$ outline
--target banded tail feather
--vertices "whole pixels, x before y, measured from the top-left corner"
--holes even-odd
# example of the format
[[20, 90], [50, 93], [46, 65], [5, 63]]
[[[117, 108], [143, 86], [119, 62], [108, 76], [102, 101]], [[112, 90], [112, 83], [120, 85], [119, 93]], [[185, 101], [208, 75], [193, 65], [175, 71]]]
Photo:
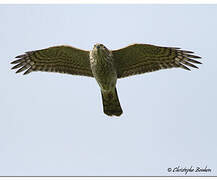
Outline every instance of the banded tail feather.
[[105, 92], [101, 90], [103, 105], [103, 107], [104, 113], [110, 116], [115, 115], [115, 116], [119, 116], [123, 113], [119, 100], [116, 88], [111, 91], [107, 92]]

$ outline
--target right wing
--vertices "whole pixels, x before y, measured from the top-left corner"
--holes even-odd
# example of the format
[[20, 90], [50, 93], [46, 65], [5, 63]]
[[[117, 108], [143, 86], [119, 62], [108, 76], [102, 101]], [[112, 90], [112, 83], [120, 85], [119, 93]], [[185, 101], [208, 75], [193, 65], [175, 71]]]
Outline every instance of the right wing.
[[89, 51], [82, 50], [69, 46], [56, 46], [45, 49], [27, 52], [25, 54], [17, 56], [18, 60], [11, 62], [11, 64], [17, 64], [11, 69], [21, 68], [16, 71], [16, 74], [25, 70], [24, 74], [27, 74], [33, 71], [43, 71], [52, 72], [65, 73], [75, 75], [81, 75], [86, 76], [93, 77], [93, 75], [90, 67], [89, 56]]
[[191, 55], [191, 51], [180, 50], [180, 48], [163, 47], [146, 44], [134, 44], [117, 50], [113, 50], [112, 53], [114, 58], [117, 71], [118, 78], [121, 78], [133, 75], [140, 74], [148, 72], [156, 71], [161, 69], [176, 68], [182, 68], [187, 70], [191, 70], [186, 66], [189, 66], [195, 68], [199, 68], [193, 64], [192, 63], [200, 64], [202, 63], [193, 59], [201, 58], [199, 56]]

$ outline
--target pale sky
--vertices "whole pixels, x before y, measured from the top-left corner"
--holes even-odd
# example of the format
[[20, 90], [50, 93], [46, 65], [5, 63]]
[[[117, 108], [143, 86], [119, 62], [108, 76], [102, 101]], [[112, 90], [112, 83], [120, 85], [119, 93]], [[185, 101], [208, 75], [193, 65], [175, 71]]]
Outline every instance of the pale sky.
[[[178, 166], [182, 168], [199, 167], [213, 170], [206, 173], [190, 172], [186, 175], [206, 175], [210, 176], [217, 175], [217, 145], [216, 141], [217, 113], [216, 109], [217, 91], [216, 79], [217, 75], [217, 35], [217, 5], [0, 5], [0, 45], [1, 49], [0, 74], [1, 83], [0, 92], [0, 176], [157, 176], [184, 175], [183, 172], [168, 172], [168, 168], [174, 168]], [[91, 49], [96, 42], [103, 43], [108, 49], [117, 49], [133, 43], [142, 43], [181, 48], [193, 51], [198, 55], [202, 57], [199, 69], [194, 69], [190, 72], [180, 69], [163, 70], [118, 80], [117, 87], [119, 97], [123, 110], [123, 115], [119, 117], [109, 117], [104, 115], [100, 90], [94, 78], [42, 72], [35, 72], [25, 76], [18, 74], [11, 70], [12, 65], [10, 63], [16, 56], [28, 51], [64, 44], [71, 45], [83, 49]]]

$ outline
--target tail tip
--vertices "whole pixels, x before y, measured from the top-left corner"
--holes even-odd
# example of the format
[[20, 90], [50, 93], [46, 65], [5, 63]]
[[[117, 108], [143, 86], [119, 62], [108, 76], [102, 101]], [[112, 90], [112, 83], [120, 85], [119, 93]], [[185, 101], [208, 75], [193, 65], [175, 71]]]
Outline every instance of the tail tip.
[[105, 114], [109, 116], [121, 116], [123, 112], [122, 110], [113, 110], [107, 111], [109, 110], [103, 112], [105, 113]]

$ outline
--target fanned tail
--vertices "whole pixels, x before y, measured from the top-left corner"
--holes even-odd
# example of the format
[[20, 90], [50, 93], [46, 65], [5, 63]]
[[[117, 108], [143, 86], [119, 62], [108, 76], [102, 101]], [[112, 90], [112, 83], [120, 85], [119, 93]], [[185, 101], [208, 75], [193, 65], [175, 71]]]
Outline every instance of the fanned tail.
[[116, 87], [115, 89], [111, 91], [105, 92], [101, 90], [103, 105], [103, 107], [104, 113], [108, 115], [109, 116], [116, 115], [114, 116], [119, 116], [123, 113], [118, 97]]

